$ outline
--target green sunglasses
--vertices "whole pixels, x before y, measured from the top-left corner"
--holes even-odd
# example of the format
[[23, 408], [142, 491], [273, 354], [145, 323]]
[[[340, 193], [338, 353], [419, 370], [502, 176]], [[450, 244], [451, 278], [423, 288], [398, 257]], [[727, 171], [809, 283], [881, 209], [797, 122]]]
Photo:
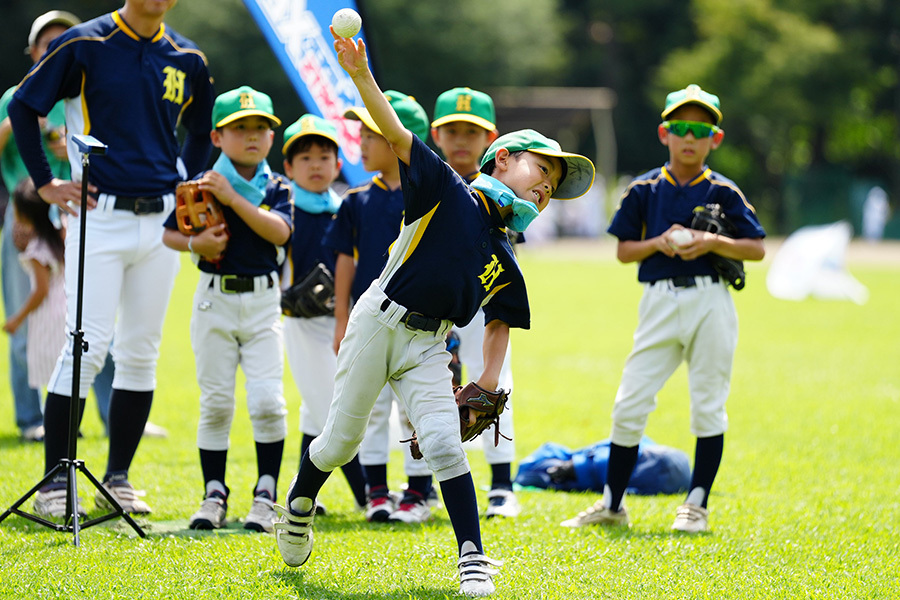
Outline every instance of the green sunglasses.
[[689, 131], [697, 139], [710, 137], [722, 130], [716, 126], [708, 123], [700, 122], [676, 120], [664, 121], [661, 125], [669, 132], [679, 137], [685, 137]]

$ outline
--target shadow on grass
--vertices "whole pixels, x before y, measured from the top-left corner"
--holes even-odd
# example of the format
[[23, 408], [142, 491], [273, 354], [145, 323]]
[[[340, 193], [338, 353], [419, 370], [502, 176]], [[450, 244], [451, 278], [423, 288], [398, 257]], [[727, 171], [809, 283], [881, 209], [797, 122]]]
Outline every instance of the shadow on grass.
[[383, 600], [412, 599], [421, 600], [436, 599], [434, 600], [445, 599], [456, 594], [455, 584], [440, 589], [420, 587], [409, 589], [399, 589], [386, 592], [367, 592], [349, 593], [336, 585], [332, 586], [325, 586], [315, 583], [305, 581], [305, 572], [301, 569], [285, 569], [271, 573], [272, 578], [284, 585], [292, 588], [299, 598], [314, 598], [318, 600]]

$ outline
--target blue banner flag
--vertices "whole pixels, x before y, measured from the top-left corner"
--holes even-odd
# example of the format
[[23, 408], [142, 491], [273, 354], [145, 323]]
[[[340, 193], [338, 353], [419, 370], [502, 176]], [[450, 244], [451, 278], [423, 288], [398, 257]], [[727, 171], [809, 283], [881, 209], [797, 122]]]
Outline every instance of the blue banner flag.
[[[329, 28], [333, 14], [343, 8], [358, 8], [354, 0], [243, 0], [264, 35], [308, 112], [319, 115], [333, 122], [337, 128], [341, 155], [343, 159], [343, 175], [351, 187], [372, 177], [362, 167], [360, 151], [360, 122], [342, 118], [348, 107], [364, 105], [351, 79], [339, 65]], [[357, 37], [365, 39], [364, 32], [360, 31]]]

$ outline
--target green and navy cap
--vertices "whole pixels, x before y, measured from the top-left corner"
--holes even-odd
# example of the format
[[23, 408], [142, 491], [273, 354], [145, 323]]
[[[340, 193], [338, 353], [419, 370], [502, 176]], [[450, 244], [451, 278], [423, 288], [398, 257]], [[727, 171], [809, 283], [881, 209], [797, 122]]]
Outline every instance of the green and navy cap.
[[[425, 110], [413, 97], [397, 91], [389, 90], [383, 93], [397, 115], [403, 126], [411, 131], [423, 141], [426, 141], [429, 131], [429, 122]], [[378, 134], [383, 135], [365, 107], [350, 107], [344, 113], [345, 118], [362, 121], [367, 127]]]
[[214, 129], [222, 127], [239, 119], [250, 116], [261, 116], [270, 120], [274, 126], [278, 126], [282, 123], [273, 113], [273, 104], [271, 98], [266, 94], [258, 91], [248, 86], [242, 86], [219, 95], [215, 100], [212, 112], [212, 123]]
[[494, 104], [491, 98], [488, 94], [466, 87], [458, 87], [444, 92], [438, 97], [435, 105], [434, 120], [430, 125], [435, 128], [448, 123], [461, 121], [475, 124], [489, 131], [494, 131], [496, 127], [495, 123], [496, 119]]
[[724, 118], [720, 108], [720, 102], [718, 96], [709, 93], [702, 90], [697, 84], [692, 84], [683, 89], [669, 93], [666, 98], [665, 107], [661, 114], [661, 116], [664, 120], [679, 107], [690, 104], [695, 104], [705, 109], [711, 113], [715, 119], [716, 126]]
[[500, 148], [505, 148], [511, 153], [522, 151], [527, 151], [564, 160], [567, 168], [565, 176], [554, 193], [552, 197], [561, 200], [575, 199], [585, 194], [590, 188], [593, 182], [595, 174], [595, 167], [589, 159], [580, 155], [562, 151], [558, 142], [545, 136], [534, 130], [527, 129], [517, 131], [503, 135], [493, 142], [482, 159], [481, 166], [494, 159], [497, 152]]
[[339, 146], [337, 128], [329, 121], [321, 117], [310, 114], [305, 114], [296, 121], [285, 129], [284, 136], [284, 142], [282, 150], [282, 154], [287, 154], [288, 150], [291, 145], [302, 137], [310, 135], [316, 135], [330, 140]]

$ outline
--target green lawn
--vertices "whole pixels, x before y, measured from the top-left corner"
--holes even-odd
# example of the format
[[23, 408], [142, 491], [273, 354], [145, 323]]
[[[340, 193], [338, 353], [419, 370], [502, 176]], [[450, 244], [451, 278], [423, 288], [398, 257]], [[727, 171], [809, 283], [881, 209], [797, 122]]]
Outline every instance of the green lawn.
[[[769, 297], [764, 285], [766, 263], [748, 265], [748, 288], [734, 295], [742, 324], [729, 407], [730, 425], [722, 468], [710, 501], [712, 533], [698, 536], [675, 535], [668, 530], [681, 497], [628, 497], [633, 526], [629, 531], [569, 530], [557, 525], [594, 501], [597, 495], [522, 491], [523, 514], [518, 520], [482, 522], [487, 554], [503, 560], [496, 598], [895, 598], [900, 596], [900, 470], [896, 467], [900, 445], [900, 262], [851, 263], [852, 273], [872, 291], [865, 307], [843, 302], [783, 302]], [[145, 489], [154, 513], [144, 521], [149, 537], [138, 540], [121, 519], [83, 531], [80, 548], [73, 547], [71, 534], [55, 532], [14, 516], [0, 523], [0, 598], [311, 598], [344, 599], [445, 598], [457, 591], [454, 539], [445, 510], [428, 526], [368, 524], [354, 508], [348, 488], [339, 474], [328, 481], [320, 497], [332, 513], [316, 522], [316, 543], [311, 561], [299, 569], [284, 568], [271, 535], [247, 534], [237, 525], [216, 533], [187, 531], [187, 523], [203, 492], [195, 441], [198, 393], [188, 338], [189, 306], [197, 271], [185, 261], [170, 307], [159, 369], [159, 386], [151, 419], [171, 431], [168, 440], [144, 439], [130, 474], [136, 486]], [[612, 402], [636, 322], [639, 289], [633, 267], [615, 263], [613, 246], [603, 244], [576, 248], [530, 247], [521, 253], [533, 307], [532, 331], [513, 333], [517, 452], [522, 458], [547, 440], [578, 448], [608, 436]], [[5, 337], [0, 347], [0, 508], [5, 510], [41, 478], [42, 446], [19, 444], [7, 386]], [[662, 392], [646, 433], [656, 441], [694, 453], [688, 422], [685, 370], [681, 367]], [[251, 432], [241, 392], [229, 460], [230, 518], [245, 516], [256, 477]], [[93, 401], [89, 400], [78, 454], [97, 477], [103, 475], [107, 447]], [[286, 373], [290, 431], [280, 484], [282, 493], [298, 462], [298, 392]], [[490, 472], [476, 449], [470, 457], [482, 507]], [[399, 449], [390, 464], [391, 484], [402, 482]], [[89, 482], [78, 483], [88, 509], [93, 507]]]

